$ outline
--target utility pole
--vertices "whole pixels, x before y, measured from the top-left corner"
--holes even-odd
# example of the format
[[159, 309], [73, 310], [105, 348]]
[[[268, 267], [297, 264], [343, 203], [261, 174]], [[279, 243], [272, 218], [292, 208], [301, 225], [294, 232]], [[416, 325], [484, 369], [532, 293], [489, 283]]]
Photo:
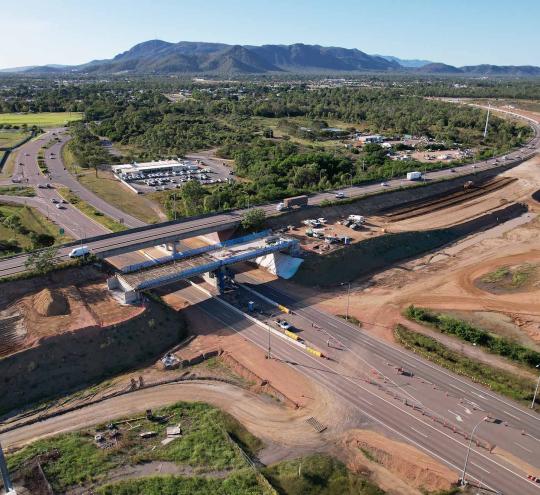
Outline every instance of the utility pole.
[[461, 486], [465, 486], [467, 483], [465, 478], [466, 476], [466, 471], [469, 457], [473, 439], [474, 434], [476, 430], [480, 425], [482, 423], [487, 420], [487, 417], [483, 417], [482, 420], [477, 423], [473, 429], [471, 433], [468, 445], [464, 466], [461, 477], [460, 484]]
[[[347, 282], [348, 288], [347, 293], [347, 297], [346, 316], [346, 321], [350, 320], [349, 319], [350, 298], [351, 283], [349, 282]], [[345, 285], [345, 283], [340, 284], [343, 285]]]
[[5, 490], [7, 495], [16, 495], [16, 493], [9, 474], [1, 444], [0, 445], [0, 474], [1, 474]]
[[[535, 404], [540, 384], [540, 375], [539, 377], [536, 386], [532, 401], [530, 408], [533, 409], [534, 409]], [[539, 364], [535, 366], [537, 367], [535, 368], [540, 368], [540, 364]]]
[[269, 327], [268, 330], [268, 349], [266, 358], [269, 359], [271, 359], [271, 332]]
[[488, 108], [486, 120], [485, 127], [483, 135], [484, 139], [487, 137], [488, 124], [489, 120], [490, 112], [490, 104], [488, 104]]

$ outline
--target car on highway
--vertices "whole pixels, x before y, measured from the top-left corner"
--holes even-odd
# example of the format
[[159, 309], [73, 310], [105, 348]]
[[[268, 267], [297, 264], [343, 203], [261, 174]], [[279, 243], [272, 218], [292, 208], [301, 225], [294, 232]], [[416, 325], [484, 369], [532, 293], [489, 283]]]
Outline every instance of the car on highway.
[[47, 187], [46, 185], [42, 184], [38, 184], [38, 188], [41, 189], [46, 189]]
[[60, 210], [65, 209], [65, 208], [61, 203], [57, 203], [56, 202], [55, 207]]
[[52, 184], [48, 183], [46, 184], [46, 188], [50, 189], [54, 189], [53, 188]]
[[59, 202], [56, 198], [52, 198], [51, 201], [54, 205], [55, 204]]
[[380, 186], [381, 185], [383, 187], [387, 187], [390, 185], [386, 182], [381, 182]]
[[76, 258], [84, 256], [90, 254], [90, 248], [87, 246], [81, 246], [73, 249], [72, 250], [68, 255], [71, 258]]
[[335, 193], [335, 198], [337, 199], [341, 199], [345, 198], [345, 194], [344, 193], [340, 191], [340, 192]]
[[290, 323], [285, 320], [279, 319], [277, 319], [276, 322], [277, 325], [284, 330], [289, 330], [289, 331], [293, 329], [293, 327]]

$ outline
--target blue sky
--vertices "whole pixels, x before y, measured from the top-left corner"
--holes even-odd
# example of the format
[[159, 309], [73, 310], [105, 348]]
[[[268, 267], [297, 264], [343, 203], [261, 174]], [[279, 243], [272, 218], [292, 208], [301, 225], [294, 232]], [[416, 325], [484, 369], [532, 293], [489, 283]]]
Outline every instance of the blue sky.
[[235, 44], [296, 43], [329, 45], [357, 48], [366, 52], [397, 56], [403, 58], [422, 58], [457, 65], [485, 63], [516, 65], [540, 65], [540, 0], [310, 0], [25, 0], [0, 0], [2, 19], [0, 67], [54, 63], [77, 64], [94, 59], [109, 58], [137, 43], [151, 39], [225, 42]]

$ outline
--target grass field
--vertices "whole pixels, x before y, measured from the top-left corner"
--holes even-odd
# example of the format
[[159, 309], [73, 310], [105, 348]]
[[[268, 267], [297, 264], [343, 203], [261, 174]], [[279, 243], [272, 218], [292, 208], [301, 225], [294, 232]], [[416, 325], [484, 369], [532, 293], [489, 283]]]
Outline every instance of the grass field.
[[[130, 429], [128, 423], [118, 423], [118, 437], [113, 448], [100, 448], [93, 439], [97, 431], [107, 439], [109, 435], [104, 424], [79, 432], [66, 434], [38, 441], [24, 448], [8, 458], [9, 469], [15, 469], [36, 456], [57, 450], [59, 454], [44, 462], [43, 469], [49, 481], [58, 493], [63, 492], [69, 487], [93, 481], [106, 482], [108, 472], [116, 468], [154, 461], [167, 461], [193, 468], [197, 474], [230, 471], [232, 476], [239, 474], [242, 479], [247, 463], [227, 438], [227, 434], [241, 436], [248, 444], [257, 445], [261, 443], [231, 417], [216, 408], [203, 403], [179, 403], [153, 412], [155, 419], [146, 419], [143, 414], [137, 414], [133, 424], [140, 424], [140, 428]], [[126, 492], [119, 489], [125, 484], [115, 485], [100, 492], [108, 494], [133, 493], [168, 493], [160, 491], [139, 491], [138, 482]], [[166, 426], [181, 425], [182, 435], [167, 445], [162, 445]], [[203, 479], [197, 477], [185, 479], [174, 476], [175, 482], [195, 489]], [[174, 481], [163, 478], [157, 481], [149, 477], [142, 483], [147, 488]], [[157, 433], [153, 438], [142, 439], [138, 434], [149, 431]], [[216, 493], [263, 493], [259, 491], [216, 491]], [[215, 493], [202, 491], [175, 491], [171, 493]], [[253, 475], [246, 481], [249, 486], [257, 482]], [[216, 487], [227, 480], [220, 480]]]
[[25, 197], [34, 197], [36, 194], [34, 188], [30, 187], [24, 187], [14, 185], [12, 186], [0, 186], [0, 195], [24, 196]]
[[[10, 153], [1, 170], [0, 171], [0, 178], [10, 178], [12, 175], [15, 168], [16, 160], [16, 153]], [[0, 152], [0, 158], [2, 158], [2, 156], [3, 152]]]
[[67, 169], [77, 176], [80, 183], [100, 197], [108, 203], [129, 214], [147, 223], [155, 223], [161, 220], [157, 213], [158, 205], [153, 203], [148, 199], [142, 196], [137, 195], [127, 189], [113, 177], [112, 173], [108, 171], [100, 171], [97, 178], [94, 170], [83, 169], [76, 166], [74, 156], [65, 146], [62, 153], [63, 160]]
[[77, 112], [44, 112], [42, 113], [0, 113], [0, 124], [22, 125], [26, 123], [29, 127], [34, 125], [42, 128], [62, 126], [71, 121], [81, 120], [84, 114]]
[[162, 476], [157, 476], [144, 479], [123, 481], [119, 483], [107, 485], [101, 488], [96, 492], [100, 495], [205, 495], [209, 494], [216, 495], [271, 495], [270, 491], [263, 488], [259, 483], [254, 471], [250, 469], [244, 469], [235, 472], [226, 478], [221, 479], [202, 477]]
[[[10, 148], [16, 145], [23, 140], [29, 136], [29, 133], [27, 132], [17, 130], [5, 129], [0, 129], [0, 148]], [[1, 118], [2, 113], [0, 117]]]
[[119, 232], [127, 229], [126, 226], [105, 215], [88, 203], [80, 199], [77, 195], [73, 193], [66, 187], [62, 187], [58, 189], [60, 195], [76, 208], [105, 227], [113, 232]]
[[[0, 204], [0, 257], [11, 255], [26, 249], [32, 249], [34, 246], [30, 235], [31, 231], [37, 235], [42, 234], [53, 236], [56, 243], [66, 242], [71, 239], [64, 235], [60, 235], [58, 227], [48, 220], [35, 209], [30, 207], [2, 204]], [[18, 221], [13, 221], [13, 217], [18, 218]]]
[[317, 454], [303, 458], [282, 462], [266, 468], [262, 472], [279, 494], [294, 495], [384, 495], [385, 492], [363, 477], [350, 472], [343, 463], [329, 456]]
[[535, 384], [532, 380], [521, 378], [501, 369], [474, 361], [462, 354], [451, 350], [433, 338], [418, 332], [413, 331], [399, 324], [394, 332], [397, 341], [406, 348], [413, 351], [427, 359], [452, 371], [457, 374], [469, 377], [472, 381], [483, 384], [495, 391], [513, 399], [529, 404], [532, 399]]

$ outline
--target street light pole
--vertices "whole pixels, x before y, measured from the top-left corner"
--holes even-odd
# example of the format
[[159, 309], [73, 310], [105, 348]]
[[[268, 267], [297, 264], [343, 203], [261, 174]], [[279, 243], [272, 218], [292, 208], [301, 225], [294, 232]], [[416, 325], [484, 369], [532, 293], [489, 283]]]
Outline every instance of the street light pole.
[[14, 487], [11, 480], [7, 466], [2, 448], [0, 443], [0, 474], [2, 478], [5, 490], [8, 495], [12, 495], [15, 494]]
[[[530, 408], [533, 409], [534, 409], [534, 407], [540, 384], [540, 375], [539, 375], [535, 390]], [[539, 364], [535, 366], [537, 367], [535, 368], [540, 368], [540, 364]]]
[[[346, 321], [350, 320], [349, 319], [349, 313], [350, 301], [350, 297], [351, 283], [349, 282], [347, 282], [348, 288], [347, 293], [347, 297], [346, 316]], [[342, 285], [346, 284], [344, 283], [340, 284]]]
[[268, 328], [268, 346], [267, 359], [271, 359], [271, 335], [270, 328]]
[[461, 486], [465, 486], [466, 485], [466, 481], [465, 479], [467, 466], [471, 448], [474, 434], [476, 430], [480, 425], [482, 423], [486, 420], [487, 420], [487, 417], [485, 417], [475, 425], [471, 433], [470, 437], [467, 451], [464, 465], [460, 482]]

